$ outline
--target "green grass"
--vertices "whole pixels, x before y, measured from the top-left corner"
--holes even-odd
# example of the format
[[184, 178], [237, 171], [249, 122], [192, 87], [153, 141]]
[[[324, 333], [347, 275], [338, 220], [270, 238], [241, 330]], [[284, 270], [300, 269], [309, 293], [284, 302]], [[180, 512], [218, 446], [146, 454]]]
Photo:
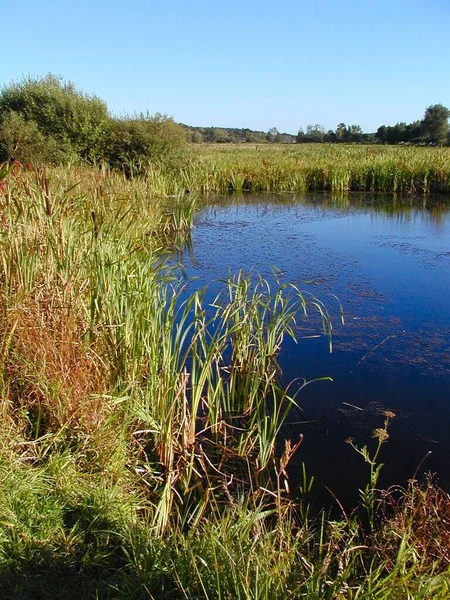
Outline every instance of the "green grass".
[[148, 182], [157, 193], [173, 193], [186, 188], [204, 194], [250, 191], [283, 192], [330, 191], [335, 192], [362, 191], [412, 195], [425, 195], [431, 193], [448, 193], [450, 189], [450, 148], [408, 147], [318, 144], [270, 146], [220, 145], [193, 145], [184, 165], [169, 172], [150, 167], [147, 173]]
[[331, 340], [331, 323], [325, 305], [297, 288], [240, 272], [228, 277], [214, 303], [205, 303], [203, 291], [187, 294], [173, 259], [174, 236], [179, 246], [188, 238], [196, 202], [192, 193], [157, 200], [148, 179], [126, 179], [116, 173], [75, 168], [32, 171], [17, 167], [2, 172], [0, 235], [0, 391], [0, 590], [2, 598], [197, 598], [437, 599], [449, 597], [450, 497], [430, 483], [384, 494], [377, 491], [378, 459], [359, 449], [372, 470], [362, 503], [355, 513], [333, 521], [328, 514], [308, 514], [307, 476], [302, 490], [289, 490], [286, 468], [300, 440], [282, 440], [282, 425], [291, 407], [301, 403], [301, 392], [293, 397], [276, 361], [284, 339], [300, 329], [303, 321], [314, 316], [320, 334]]

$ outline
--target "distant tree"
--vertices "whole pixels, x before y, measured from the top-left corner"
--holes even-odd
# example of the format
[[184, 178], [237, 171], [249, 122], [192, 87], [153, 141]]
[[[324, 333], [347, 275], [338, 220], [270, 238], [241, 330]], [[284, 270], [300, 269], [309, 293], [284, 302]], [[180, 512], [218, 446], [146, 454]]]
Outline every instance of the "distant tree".
[[192, 143], [199, 143], [203, 142], [203, 136], [201, 132], [197, 130], [191, 130], [189, 133], [189, 138]]
[[[268, 141], [266, 132], [252, 130], [248, 128], [230, 128], [208, 127], [196, 127], [183, 125], [188, 134], [188, 138], [195, 143], [203, 142], [212, 143], [264, 143]], [[284, 134], [277, 134], [282, 138]]]
[[254, 131], [248, 128], [238, 130], [240, 133], [240, 141], [247, 143], [259, 143], [265, 141], [265, 135], [258, 131]]
[[362, 128], [358, 125], [350, 125], [347, 130], [348, 140], [352, 142], [358, 142], [362, 141], [363, 136], [363, 132]]
[[280, 134], [277, 128], [273, 127], [268, 130], [267, 136], [266, 134], [267, 141], [272, 142], [270, 143], [279, 142], [280, 140]]
[[378, 128], [375, 135], [377, 141], [381, 143], [386, 143], [387, 141], [387, 126], [383, 125], [379, 127]]
[[301, 128], [299, 128], [296, 138], [296, 143], [303, 143], [306, 141], [305, 138], [305, 133], [303, 129]]
[[362, 142], [368, 144], [372, 144], [376, 143], [376, 140], [375, 133], [364, 133], [362, 138]]
[[347, 139], [347, 128], [345, 124], [345, 123], [340, 122], [342, 123], [339, 123], [336, 129], [336, 141], [341, 142], [346, 141]]
[[229, 133], [226, 129], [222, 128], [214, 128], [215, 136], [215, 142], [220, 143], [226, 143], [231, 141]]
[[422, 142], [424, 132], [423, 123], [421, 120], [417, 120], [407, 126], [408, 142], [417, 143]]
[[377, 129], [376, 136], [377, 141], [383, 143], [395, 144], [402, 143], [419, 143], [424, 142], [438, 144], [448, 144], [449, 132], [448, 120], [450, 116], [450, 110], [441, 104], [437, 104], [427, 107], [423, 120], [417, 120], [409, 124], [401, 122], [393, 126], [381, 126]]
[[392, 126], [387, 127], [386, 132], [386, 139], [387, 143], [392, 144], [397, 144], [401, 142], [405, 142], [407, 138], [407, 125], [404, 121]]
[[446, 144], [448, 133], [448, 121], [450, 114], [450, 110], [441, 104], [436, 104], [428, 107], [425, 112], [424, 118], [422, 122], [425, 140], [432, 143], [439, 144]]
[[291, 144], [295, 142], [296, 140], [296, 136], [293, 135], [288, 133], [281, 133], [280, 135], [282, 143], [287, 143]]
[[311, 143], [319, 143], [324, 141], [325, 132], [323, 126], [319, 124], [316, 124], [307, 126], [306, 135], [307, 141]]
[[337, 137], [335, 132], [333, 130], [329, 130], [325, 135], [324, 138], [324, 142], [333, 143], [337, 141]]
[[404, 121], [393, 126], [385, 126], [383, 125], [378, 128], [376, 134], [376, 142], [392, 144], [407, 143], [417, 143], [421, 141], [422, 129], [422, 121], [416, 121], [410, 124], [406, 124]]

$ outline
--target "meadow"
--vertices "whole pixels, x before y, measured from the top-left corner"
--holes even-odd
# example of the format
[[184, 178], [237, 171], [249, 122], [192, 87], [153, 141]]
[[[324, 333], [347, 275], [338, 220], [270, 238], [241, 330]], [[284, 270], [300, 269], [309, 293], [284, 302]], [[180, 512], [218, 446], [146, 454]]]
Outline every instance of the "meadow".
[[141, 176], [76, 165], [50, 168], [4, 164], [0, 170], [1, 312], [0, 347], [1, 424], [0, 439], [0, 590], [3, 598], [25, 598], [348, 599], [446, 599], [450, 592], [450, 497], [430, 481], [412, 483], [405, 489], [378, 490], [379, 450], [388, 438], [392, 413], [387, 412], [375, 433], [375, 449], [362, 448], [349, 440], [367, 468], [367, 484], [352, 514], [338, 509], [339, 517], [309, 508], [314, 486], [305, 464], [302, 485], [290, 490], [287, 466], [303, 439], [283, 439], [283, 423], [292, 408], [301, 404], [301, 392], [293, 396], [276, 360], [284, 340], [313, 315], [320, 326], [317, 333], [331, 338], [332, 324], [324, 303], [290, 284], [276, 284], [242, 272], [231, 274], [212, 304], [205, 304], [202, 291], [188, 293], [173, 252], [189, 239], [196, 203], [195, 194], [244, 190], [297, 191], [304, 189], [352, 190], [364, 185], [385, 191], [414, 192], [449, 191], [450, 150], [437, 148], [307, 147], [299, 148], [193, 148], [179, 168], [149, 165]]

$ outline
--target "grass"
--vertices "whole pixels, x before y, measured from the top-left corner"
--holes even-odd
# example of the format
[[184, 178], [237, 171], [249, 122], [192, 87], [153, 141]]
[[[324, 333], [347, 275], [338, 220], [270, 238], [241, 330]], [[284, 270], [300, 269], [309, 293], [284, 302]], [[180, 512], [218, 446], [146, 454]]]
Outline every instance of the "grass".
[[186, 189], [204, 194], [259, 191], [278, 192], [331, 191], [336, 192], [360, 191], [388, 193], [407, 195], [426, 195], [430, 193], [448, 193], [450, 189], [450, 148], [370, 146], [356, 145], [309, 144], [303, 145], [261, 146], [216, 144], [212, 145], [193, 145], [183, 167], [169, 171], [151, 167], [147, 171], [147, 181], [156, 193], [176, 193], [180, 190]]
[[189, 192], [203, 194], [225, 194], [231, 192], [287, 192], [328, 191], [341, 194], [352, 191], [425, 196], [431, 193], [449, 194], [450, 188], [450, 147], [429, 147], [325, 144], [273, 145], [193, 144], [186, 150], [180, 163], [162, 166], [155, 163], [142, 163], [137, 171], [146, 175], [126, 178], [119, 172], [111, 172], [104, 167], [100, 170], [88, 169], [78, 165], [73, 168], [61, 167], [52, 170], [52, 180], [58, 179], [62, 191], [77, 182], [78, 194], [92, 194], [102, 200], [116, 193], [134, 196], [142, 202], [155, 203], [155, 197], [164, 198], [181, 195], [188, 191], [185, 201], [189, 198]]
[[[121, 174], [75, 168], [34, 171], [17, 166], [2, 171], [0, 199], [1, 288], [0, 305], [0, 590], [3, 598], [193, 598], [442, 599], [449, 597], [450, 497], [429, 482], [422, 488], [416, 481], [406, 490], [377, 491], [378, 459], [357, 448], [370, 467], [370, 480], [358, 511], [339, 520], [307, 513], [307, 477], [302, 491], [289, 490], [287, 466], [301, 440], [283, 439], [283, 421], [302, 398], [292, 395], [277, 364], [277, 356], [285, 338], [294, 334], [313, 313], [322, 333], [330, 339], [331, 322], [323, 303], [294, 287], [239, 272], [226, 278], [214, 303], [206, 304], [203, 291], [187, 294], [172, 253], [174, 235], [178, 245], [189, 238], [196, 195], [179, 193], [169, 207], [166, 197], [156, 198], [148, 179], [124, 179]], [[385, 443], [389, 421], [378, 432], [379, 444]]]

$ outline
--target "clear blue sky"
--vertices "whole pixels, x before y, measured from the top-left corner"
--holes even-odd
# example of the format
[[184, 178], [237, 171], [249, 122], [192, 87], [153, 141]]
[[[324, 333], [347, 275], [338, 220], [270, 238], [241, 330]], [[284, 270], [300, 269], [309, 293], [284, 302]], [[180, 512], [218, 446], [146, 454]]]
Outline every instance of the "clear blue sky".
[[283, 131], [295, 133], [298, 128], [317, 123], [334, 130], [339, 122], [361, 125], [364, 131], [374, 131], [380, 125], [422, 118], [426, 105], [439, 103], [450, 107], [450, 0], [92, 0], [0, 0], [2, 26], [0, 80], [2, 86], [25, 75], [42, 76], [51, 72], [75, 83], [80, 90], [99, 95], [116, 115], [143, 111], [167, 113], [176, 120], [193, 125], [235, 127], [248, 127], [265, 131], [274, 126]]

